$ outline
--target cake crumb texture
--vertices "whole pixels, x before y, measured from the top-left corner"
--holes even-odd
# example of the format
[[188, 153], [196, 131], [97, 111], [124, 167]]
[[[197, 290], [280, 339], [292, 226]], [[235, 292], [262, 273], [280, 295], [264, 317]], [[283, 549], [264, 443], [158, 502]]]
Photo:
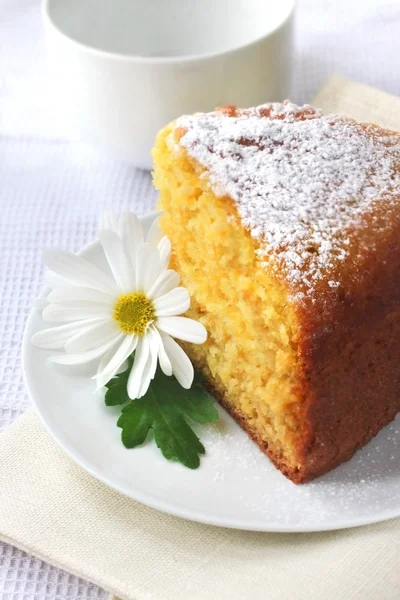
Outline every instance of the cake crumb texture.
[[[162, 223], [163, 228], [173, 241], [173, 258], [172, 267], [177, 269], [193, 301], [188, 314], [203, 323], [209, 334], [207, 342], [200, 346], [186, 346], [192, 359], [204, 372], [218, 398], [232, 414], [240, 407], [240, 415], [247, 421], [249, 431], [269, 440], [269, 448], [293, 469], [297, 469], [300, 464], [296, 456], [296, 439], [302, 436], [301, 425], [297, 418], [297, 398], [294, 388], [296, 380], [293, 370], [296, 354], [294, 317], [285, 306], [286, 294], [281, 284], [274, 285], [273, 280], [256, 256], [257, 243], [242, 227], [233, 201], [214, 196], [205, 179], [198, 177], [184, 153], [178, 158], [167, 150], [167, 135], [162, 135], [155, 150], [156, 171], [155, 184], [161, 191], [161, 202], [165, 212]], [[292, 441], [285, 445], [286, 436]]]
[[[213, 191], [218, 196], [228, 196], [235, 201], [243, 224], [259, 242], [258, 253], [278, 271], [284, 271], [291, 284], [300, 285], [308, 295], [315, 290], [315, 283], [329, 272], [334, 273], [339, 263], [349, 254], [350, 237], [353, 230], [363, 226], [363, 216], [375, 203], [384, 200], [388, 219], [400, 191], [400, 146], [398, 136], [374, 126], [362, 126], [354, 121], [337, 115], [324, 116], [311, 106], [299, 107], [290, 103], [275, 103], [247, 110], [240, 110], [230, 107], [215, 112], [182, 117], [177, 122], [180, 145], [207, 170], [207, 177]], [[341, 284], [332, 277], [334, 286]]]
[[185, 116], [160, 131], [154, 150], [154, 183], [160, 191], [160, 206], [164, 211], [162, 227], [173, 243], [172, 267], [178, 271], [193, 300], [188, 315], [201, 321], [210, 335], [202, 346], [185, 344], [185, 348], [206, 379], [218, 399], [285, 475], [297, 483], [310, 480], [348, 459], [400, 411], [400, 275], [400, 218], [398, 190], [399, 136], [372, 125], [364, 125], [336, 116], [323, 117], [315, 109], [287, 104], [268, 105], [243, 111], [231, 106], [206, 115]]

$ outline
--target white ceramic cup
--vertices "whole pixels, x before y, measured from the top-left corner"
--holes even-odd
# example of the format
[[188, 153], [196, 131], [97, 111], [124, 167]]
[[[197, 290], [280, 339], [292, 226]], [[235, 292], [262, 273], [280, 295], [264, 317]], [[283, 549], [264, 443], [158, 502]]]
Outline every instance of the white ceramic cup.
[[294, 0], [44, 0], [43, 10], [50, 68], [55, 82], [56, 106], [60, 118], [68, 120], [80, 137], [107, 149], [113, 155], [142, 168], [151, 168], [151, 150], [157, 131], [170, 121], [183, 114], [211, 110], [218, 106], [229, 104], [245, 107], [283, 99], [289, 94]]

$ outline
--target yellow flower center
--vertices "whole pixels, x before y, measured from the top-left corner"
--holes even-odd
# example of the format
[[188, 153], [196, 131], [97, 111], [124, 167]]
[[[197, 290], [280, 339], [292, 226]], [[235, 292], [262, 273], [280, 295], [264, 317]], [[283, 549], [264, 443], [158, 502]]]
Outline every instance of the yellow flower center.
[[155, 318], [153, 305], [150, 299], [142, 292], [134, 292], [126, 294], [121, 294], [115, 304], [113, 317], [123, 332], [127, 334], [135, 334], [140, 336], [144, 335], [148, 326]]

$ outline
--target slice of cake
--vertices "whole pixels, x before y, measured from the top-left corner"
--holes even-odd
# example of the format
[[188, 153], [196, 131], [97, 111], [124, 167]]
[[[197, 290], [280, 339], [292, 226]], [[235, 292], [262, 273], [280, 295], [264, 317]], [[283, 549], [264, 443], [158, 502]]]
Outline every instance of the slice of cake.
[[173, 262], [192, 298], [191, 315], [202, 322], [210, 333], [206, 345], [185, 347], [196, 365], [201, 369], [221, 403], [283, 473], [296, 483], [310, 480], [351, 457], [400, 411], [400, 135], [371, 124], [361, 124], [338, 115], [324, 116], [312, 107], [273, 103], [248, 110], [226, 107], [210, 113], [181, 117], [159, 133], [154, 151], [154, 178], [164, 212], [163, 229], [173, 242]]

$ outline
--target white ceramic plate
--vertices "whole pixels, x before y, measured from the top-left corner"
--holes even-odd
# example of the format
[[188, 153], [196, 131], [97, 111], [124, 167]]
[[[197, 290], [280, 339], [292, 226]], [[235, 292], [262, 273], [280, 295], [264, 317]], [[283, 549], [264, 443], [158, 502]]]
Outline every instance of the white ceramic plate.
[[[178, 464], [166, 461], [152, 442], [133, 450], [124, 449], [120, 440], [120, 430], [116, 425], [119, 409], [105, 407], [102, 393], [93, 394], [94, 384], [87, 372], [69, 371], [51, 364], [46, 360], [53, 352], [35, 348], [30, 342], [31, 336], [45, 325], [35, 309], [27, 321], [23, 345], [23, 361], [26, 384], [35, 408], [48, 431], [73, 460], [98, 479], [127, 496], [161, 511], [203, 523], [249, 530], [290, 532], [327, 530], [361, 525], [400, 516], [400, 418], [387, 427], [349, 462], [314, 482], [297, 487], [279, 473], [229, 416], [221, 408], [219, 423], [215, 426], [205, 426], [198, 429], [206, 450], [199, 469], [192, 471]], [[92, 243], [81, 254], [98, 265], [106, 267], [103, 252], [98, 243]], [[154, 214], [143, 219], [146, 228], [151, 224]]]

